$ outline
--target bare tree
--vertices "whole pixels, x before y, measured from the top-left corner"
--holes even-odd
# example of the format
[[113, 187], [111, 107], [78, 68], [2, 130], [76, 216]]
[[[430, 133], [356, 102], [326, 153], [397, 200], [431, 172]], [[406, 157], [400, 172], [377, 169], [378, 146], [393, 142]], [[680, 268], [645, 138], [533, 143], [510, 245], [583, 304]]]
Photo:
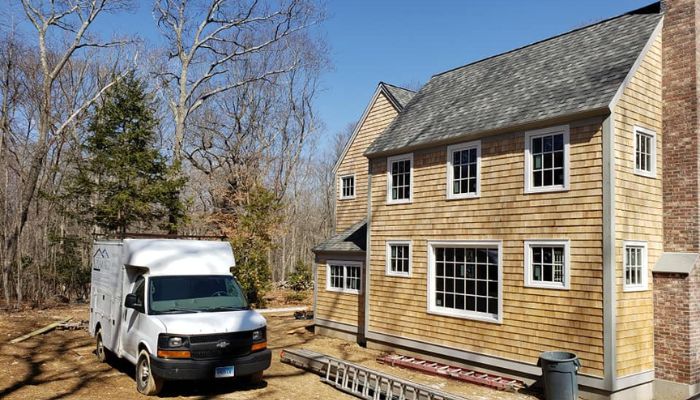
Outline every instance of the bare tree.
[[[67, 113], [57, 113], [56, 97], [59, 90], [57, 83], [66, 69], [79, 53], [90, 49], [118, 47], [126, 43], [122, 40], [99, 42], [90, 36], [88, 30], [100, 13], [124, 8], [129, 5], [130, 1], [84, 0], [53, 1], [49, 2], [22, 0], [22, 7], [25, 15], [36, 34], [38, 54], [38, 64], [35, 73], [36, 80], [26, 83], [36, 85], [30, 89], [36, 101], [32, 110], [27, 110], [38, 123], [27, 132], [31, 145], [26, 176], [22, 176], [22, 186], [19, 198], [18, 218], [13, 221], [3, 244], [3, 278], [9, 275], [14, 265], [21, 268], [18, 258], [19, 241], [25, 229], [31, 208], [35, 200], [41, 176], [45, 169], [45, 161], [56, 138], [61, 137], [84, 111], [93, 104], [112, 83], [107, 83], [86, 91], [80, 91], [80, 96], [69, 103], [60, 103], [64, 107], [68, 106]], [[10, 298], [9, 290], [4, 290], [5, 299], [9, 304]], [[22, 300], [21, 290], [17, 289], [18, 303]]]
[[[271, 53], [283, 51], [295, 37], [322, 17], [313, 3], [305, 0], [283, 0], [275, 8], [256, 0], [239, 1], [225, 0], [203, 0], [197, 1], [175, 0], [157, 0], [154, 12], [162, 33], [168, 44], [168, 61], [157, 74], [161, 80], [173, 119], [174, 136], [173, 155], [175, 162], [180, 163], [189, 119], [203, 104], [219, 95], [254, 82], [267, 80], [274, 76], [294, 70], [300, 62], [300, 56], [286, 58], [285, 63], [267, 64], [270, 68], [244, 68]], [[243, 69], [250, 74], [239, 74]]]

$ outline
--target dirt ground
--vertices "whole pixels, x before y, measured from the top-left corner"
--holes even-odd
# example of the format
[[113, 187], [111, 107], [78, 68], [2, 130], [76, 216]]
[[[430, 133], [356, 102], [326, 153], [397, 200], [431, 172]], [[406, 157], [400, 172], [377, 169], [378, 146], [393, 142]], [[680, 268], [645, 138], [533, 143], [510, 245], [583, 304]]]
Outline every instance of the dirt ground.
[[[11, 345], [9, 340], [58, 320], [70, 317], [75, 321], [88, 319], [87, 305], [65, 305], [49, 309], [8, 312], [0, 310], [0, 365], [3, 370], [0, 376], [0, 399], [56, 399], [63, 398], [112, 400], [143, 398], [136, 391], [133, 375], [134, 367], [126, 361], [118, 361], [112, 364], [99, 364], [93, 352], [94, 341], [85, 330], [67, 331], [57, 330]], [[302, 347], [345, 359], [472, 399], [536, 399], [531, 396], [518, 393], [508, 393], [383, 365], [376, 362], [379, 352], [362, 348], [356, 344], [336, 339], [313, 335], [310, 321], [297, 321], [290, 315], [267, 315], [269, 344], [273, 352], [272, 366], [265, 372], [264, 383], [254, 387], [235, 381], [187, 382], [167, 383], [160, 397], [198, 399], [348, 399], [352, 398], [321, 382], [319, 377], [280, 362], [279, 357], [281, 349], [289, 347]]]

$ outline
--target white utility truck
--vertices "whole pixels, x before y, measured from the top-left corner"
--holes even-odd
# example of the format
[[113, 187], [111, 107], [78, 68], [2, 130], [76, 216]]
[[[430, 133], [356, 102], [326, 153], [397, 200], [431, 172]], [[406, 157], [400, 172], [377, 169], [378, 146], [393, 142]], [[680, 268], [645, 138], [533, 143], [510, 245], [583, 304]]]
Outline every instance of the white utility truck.
[[96, 354], [102, 362], [113, 356], [124, 358], [135, 364], [137, 391], [147, 395], [158, 394], [165, 380], [191, 380], [217, 378], [243, 377], [253, 382], [262, 380], [262, 372], [270, 366], [271, 352], [267, 349], [266, 320], [258, 313], [250, 309], [242, 289], [231, 273], [235, 260], [230, 244], [223, 241], [168, 239], [125, 239], [98, 241], [93, 244], [89, 330], [96, 340]]

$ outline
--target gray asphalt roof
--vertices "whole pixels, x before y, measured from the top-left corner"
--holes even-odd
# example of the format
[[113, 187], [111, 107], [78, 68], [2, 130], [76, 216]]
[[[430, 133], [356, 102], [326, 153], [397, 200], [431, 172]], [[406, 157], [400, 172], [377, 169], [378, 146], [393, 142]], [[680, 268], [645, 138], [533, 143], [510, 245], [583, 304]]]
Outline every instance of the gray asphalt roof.
[[402, 108], [406, 106], [406, 105], [412, 98], [415, 94], [415, 92], [410, 90], [393, 85], [384, 82], [380, 83], [385, 87], [391, 96], [397, 101], [398, 105]]
[[362, 220], [352, 226], [346, 230], [340, 233], [335, 235], [314, 247], [312, 251], [317, 252], [364, 252], [366, 247], [366, 239], [367, 225], [366, 220]]
[[404, 148], [457, 139], [473, 133], [502, 128], [607, 107], [651, 35], [661, 17], [658, 3], [647, 7], [502, 54], [475, 62], [434, 76], [413, 97], [394, 121], [367, 149], [366, 156], [395, 153]]

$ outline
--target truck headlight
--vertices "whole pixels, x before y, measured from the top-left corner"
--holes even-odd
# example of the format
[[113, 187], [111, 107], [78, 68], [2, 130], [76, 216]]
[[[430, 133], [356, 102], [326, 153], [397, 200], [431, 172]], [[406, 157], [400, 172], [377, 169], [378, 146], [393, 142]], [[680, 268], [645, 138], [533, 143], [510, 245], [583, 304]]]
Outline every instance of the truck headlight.
[[263, 350], [267, 348], [266, 333], [266, 327], [264, 327], [253, 331], [252, 336], [252, 342], [251, 351], [253, 352]]
[[253, 331], [252, 338], [253, 342], [265, 341], [266, 337], [266, 328], [264, 327]]
[[158, 338], [158, 347], [157, 356], [161, 358], [189, 358], [191, 357], [189, 337], [180, 335], [176, 335], [160, 334]]

